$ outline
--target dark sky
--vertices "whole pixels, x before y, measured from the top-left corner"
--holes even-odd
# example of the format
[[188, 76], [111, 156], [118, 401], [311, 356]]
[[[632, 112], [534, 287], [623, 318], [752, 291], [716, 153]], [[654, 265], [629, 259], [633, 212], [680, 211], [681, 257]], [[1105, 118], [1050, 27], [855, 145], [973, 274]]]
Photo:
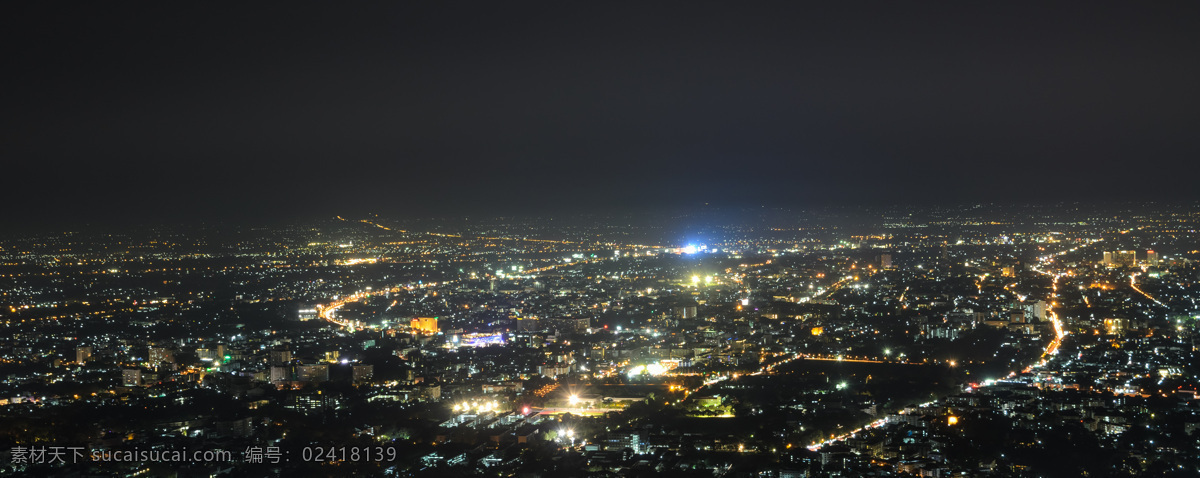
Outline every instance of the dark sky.
[[15, 224], [253, 218], [367, 212], [413, 215], [617, 211], [700, 205], [801, 207], [853, 203], [1154, 199], [1197, 199], [1200, 150], [1200, 3], [1042, 4], [889, 2], [685, 3], [613, 2], [411, 2], [380, 9], [349, 1], [318, 4], [243, 2], [97, 2], [28, 6], [5, 4], [0, 142], [5, 216]]

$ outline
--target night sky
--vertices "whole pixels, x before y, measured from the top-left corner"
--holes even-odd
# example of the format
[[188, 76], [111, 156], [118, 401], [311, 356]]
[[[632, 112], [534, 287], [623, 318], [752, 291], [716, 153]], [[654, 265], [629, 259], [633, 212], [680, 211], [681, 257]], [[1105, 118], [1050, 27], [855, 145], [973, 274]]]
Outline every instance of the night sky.
[[960, 5], [919, 2], [698, 3], [600, 2], [414, 2], [377, 9], [346, 1], [318, 4], [235, 2], [89, 3], [24, 6], [13, 2], [0, 14], [4, 54], [0, 139], [5, 217], [12, 224], [76, 225], [89, 223], [259, 219], [371, 212], [402, 215], [570, 213], [718, 206], [808, 207], [847, 204], [1082, 201], [1200, 198], [1200, 32], [1198, 3], [1045, 6], [1041, 3]]

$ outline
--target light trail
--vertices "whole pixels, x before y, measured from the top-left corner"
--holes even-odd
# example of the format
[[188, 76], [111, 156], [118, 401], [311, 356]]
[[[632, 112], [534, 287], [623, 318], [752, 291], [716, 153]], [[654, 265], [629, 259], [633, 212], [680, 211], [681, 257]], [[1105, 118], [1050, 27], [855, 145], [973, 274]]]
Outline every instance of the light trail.
[[[1057, 314], [1053, 309], [1057, 304], [1058, 281], [1064, 274], [1061, 273], [1055, 274], [1038, 269], [1033, 269], [1039, 273], [1052, 276], [1052, 291], [1050, 295], [1050, 305], [1047, 309], [1048, 318], [1055, 332], [1055, 337], [1048, 343], [1046, 348], [1043, 352], [1039, 361], [1023, 369], [1021, 373], [1030, 373], [1033, 369], [1042, 367], [1047, 364], [1050, 356], [1057, 354], [1059, 348], [1064, 338], [1067, 334], [1063, 328], [1062, 323]], [[1049, 256], [1040, 260], [1044, 262], [1049, 262], [1053, 256]]]
[[817, 443], [812, 444], [807, 447], [810, 451], [816, 451], [826, 445], [855, 437], [857, 434], [867, 430], [884, 426], [890, 423], [890, 417], [885, 417], [858, 428], [839, 436], [835, 436]]
[[1132, 288], [1140, 294], [1144, 296], [1160, 306], [1166, 307], [1167, 306], [1155, 298], [1138, 287], [1136, 283], [1136, 276], [1139, 275], [1135, 273], [1130, 275], [1130, 284]]

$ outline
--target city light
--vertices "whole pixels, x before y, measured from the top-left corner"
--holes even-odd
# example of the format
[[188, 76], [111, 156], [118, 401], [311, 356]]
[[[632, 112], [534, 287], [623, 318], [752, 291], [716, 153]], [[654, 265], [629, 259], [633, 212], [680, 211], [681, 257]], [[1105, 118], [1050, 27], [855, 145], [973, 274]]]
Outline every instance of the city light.
[[558, 2], [551, 11], [539, 5], [376, 2], [282, 9], [264, 2], [239, 2], [235, 10], [163, 1], [149, 9], [112, 2], [72, 6], [24, 1], [6, 14], [4, 221], [0, 231], [0, 434], [9, 449], [2, 476], [676, 476], [737, 477], [1200, 476], [1200, 143], [1197, 138], [1200, 3], [957, 3], [950, 9], [895, 2], [726, 2], [718, 6]]
[[[235, 305], [264, 314], [286, 309], [292, 322], [238, 322], [233, 331], [180, 321], [157, 310], [184, 310], [185, 302], [167, 297], [138, 297], [136, 288], [117, 299], [136, 332], [166, 324], [188, 331], [190, 339], [155, 342], [130, 334], [105, 343], [88, 337], [60, 338], [58, 343], [87, 342], [47, 363], [23, 351], [38, 347], [39, 328], [22, 325], [35, 318], [62, 324], [77, 320], [36, 302], [10, 305], [0, 323], [20, 332], [12, 352], [0, 361], [17, 372], [9, 388], [20, 391], [26, 382], [48, 386], [93, 379], [97, 367], [116, 363], [119, 386], [101, 392], [0, 398], [0, 407], [53, 407], [115, 398], [147, 407], [188, 403], [187, 390], [235, 394], [228, 384], [245, 382], [279, 390], [249, 404], [275, 423], [362, 407], [358, 401], [399, 410], [444, 406], [449, 416], [409, 423], [389, 443], [409, 443], [413, 436], [432, 437], [434, 445], [517, 435], [536, 440], [546, 420], [555, 421], [561, 451], [606, 439], [648, 461], [647, 446], [664, 447], [657, 435], [637, 433], [642, 406], [702, 423], [771, 414], [771, 405], [748, 391], [787, 383], [800, 434], [812, 450], [860, 438], [878, 428], [892, 434], [907, 423], [942, 423], [966, 435], [986, 426], [958, 427], [968, 417], [1037, 404], [1060, 408], [1063, 391], [1102, 390], [1104, 398], [1068, 409], [1170, 412], [1143, 399], [1158, 397], [1186, 404], [1198, 394], [1188, 364], [1196, 321], [1185, 311], [1192, 301], [1179, 268], [1153, 268], [1157, 276], [1099, 265], [1098, 255], [1062, 256], [1095, 252], [1095, 247], [1071, 250], [1037, 238], [1009, 234], [1005, 238], [976, 236], [977, 250], [954, 251], [972, 260], [950, 267], [934, 262], [921, 270], [897, 252], [886, 269], [845, 241], [809, 252], [794, 244], [775, 250], [767, 240], [733, 254], [706, 250], [706, 271], [687, 258], [658, 254], [608, 254], [570, 246], [538, 249], [519, 239], [501, 253], [499, 239], [484, 239], [478, 255], [463, 236], [422, 235], [404, 261], [382, 255], [376, 265], [409, 263], [422, 279], [347, 278], [326, 272], [337, 260], [306, 263], [331, 282], [322, 300], [288, 309], [261, 299], [243, 299]], [[748, 456], [789, 450], [781, 437], [721, 445], [718, 426], [699, 428], [696, 450], [739, 450]], [[811, 424], [830, 393], [850, 401], [873, 422], [850, 416], [817, 432]], [[269, 270], [248, 258], [246, 270], [280, 285], [304, 265]], [[1098, 421], [1080, 430], [1105, 439], [1126, 431], [1128, 424]], [[869, 450], [845, 459], [892, 470], [889, 460]], [[386, 246], [359, 239], [336, 254], [386, 250]], [[359, 435], [380, 437], [398, 432], [365, 419]], [[1015, 254], [1027, 246], [1044, 254], [1026, 267], [1015, 265]], [[882, 249], [904, 251], [895, 235], [877, 237]], [[965, 396], [941, 397], [943, 384], [960, 382]], [[900, 400], [915, 393], [931, 401], [914, 407]], [[72, 307], [113, 307], [91, 297]], [[473, 251], [443, 264], [444, 250]], [[1005, 414], [1014, 427], [1043, 427]], [[292, 288], [323, 287], [319, 281], [302, 281]], [[924, 230], [902, 239], [919, 245]], [[573, 420], [586, 415], [587, 432]], [[166, 322], [135, 320], [144, 314]], [[425, 280], [434, 269], [443, 280]], [[506, 271], [503, 282], [489, 270]]]

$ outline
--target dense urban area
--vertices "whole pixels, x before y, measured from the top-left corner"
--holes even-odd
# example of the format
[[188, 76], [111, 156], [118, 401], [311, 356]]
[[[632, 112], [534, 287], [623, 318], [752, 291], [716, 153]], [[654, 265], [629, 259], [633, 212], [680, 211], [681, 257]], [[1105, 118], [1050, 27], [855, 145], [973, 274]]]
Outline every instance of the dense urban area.
[[100, 228], [0, 236], [0, 442], [7, 451], [0, 473], [24, 476], [685, 476], [708, 477], [904, 476], [1196, 476], [1200, 471], [1197, 335], [1200, 316], [1200, 214], [1194, 204], [1124, 204], [1100, 206], [1065, 203], [1040, 206], [995, 205], [799, 211], [752, 209], [630, 216], [397, 218], [352, 213], [287, 225], [166, 225], [118, 230]]

